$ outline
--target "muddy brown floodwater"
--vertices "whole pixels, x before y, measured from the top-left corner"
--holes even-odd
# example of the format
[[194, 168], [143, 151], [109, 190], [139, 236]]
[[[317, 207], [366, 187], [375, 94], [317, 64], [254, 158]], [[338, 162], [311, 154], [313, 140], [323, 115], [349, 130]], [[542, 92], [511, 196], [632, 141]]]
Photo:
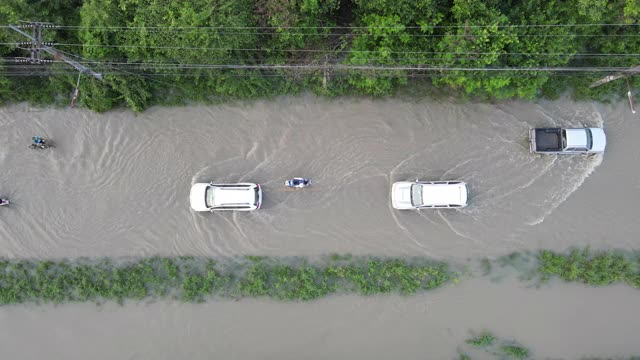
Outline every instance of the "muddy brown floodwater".
[[[346, 99], [329, 101], [309, 96], [230, 105], [155, 108], [138, 115], [122, 110], [99, 114], [81, 110], [40, 109], [21, 104], [0, 109], [0, 193], [13, 201], [12, 207], [0, 209], [0, 248], [1, 256], [47, 258], [92, 256], [196, 255], [203, 256], [274, 255], [311, 256], [330, 253], [427, 256], [453, 260], [502, 255], [515, 250], [546, 248], [561, 250], [573, 245], [637, 249], [640, 226], [635, 208], [640, 198], [640, 118], [631, 115], [626, 104], [605, 105], [564, 100], [549, 102], [458, 103], [443, 101], [377, 101]], [[634, 310], [640, 294], [621, 287], [598, 289], [561, 285], [542, 290], [524, 289], [514, 282], [495, 284], [479, 279], [417, 297], [334, 297], [304, 304], [281, 304], [258, 300], [190, 305], [170, 303], [115, 305], [14, 306], [0, 309], [0, 358], [41, 358], [49, 353], [65, 359], [107, 358], [206, 358], [391, 358], [451, 358], [470, 328], [486, 328], [531, 346], [539, 355], [566, 358], [588, 355], [629, 355], [640, 350], [632, 335], [638, 333], [640, 321]], [[399, 212], [390, 208], [389, 191], [392, 181], [415, 179], [462, 179], [470, 185], [469, 207], [458, 211]], [[527, 130], [535, 126], [604, 126], [609, 143], [604, 157], [535, 156], [528, 153]], [[264, 208], [251, 213], [193, 213], [188, 205], [189, 188], [194, 182], [209, 181], [251, 181], [263, 185]], [[315, 186], [301, 191], [287, 191], [281, 181], [294, 176], [312, 177]], [[57, 148], [38, 151], [27, 149], [33, 134], [52, 139]]]

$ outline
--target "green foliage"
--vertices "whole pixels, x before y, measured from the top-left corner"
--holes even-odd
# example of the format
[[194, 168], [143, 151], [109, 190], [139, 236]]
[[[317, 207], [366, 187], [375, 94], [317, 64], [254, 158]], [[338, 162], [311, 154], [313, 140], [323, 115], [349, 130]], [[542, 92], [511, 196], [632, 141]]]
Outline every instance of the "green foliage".
[[612, 252], [599, 252], [593, 253], [587, 248], [582, 250], [574, 249], [568, 254], [561, 254], [546, 250], [539, 252], [539, 259], [540, 263], [538, 271], [544, 282], [552, 277], [558, 277], [566, 281], [579, 282], [589, 285], [596, 286], [601, 286], [608, 285], [619, 282], [625, 282], [633, 286], [638, 287], [638, 260], [634, 261], [626, 257], [622, 253]]
[[[509, 19], [496, 8], [486, 6], [485, 2], [478, 0], [454, 0], [451, 10], [452, 16], [446, 25], [467, 24], [473, 21], [474, 27], [464, 26], [447, 30], [443, 39], [437, 44], [439, 63], [442, 67], [455, 68], [483, 68], [495, 66], [499, 66], [500, 55], [506, 53], [508, 45], [517, 41], [517, 37], [510, 28], [501, 27], [509, 23]], [[443, 76], [434, 80], [435, 84], [443, 85], [444, 84], [463, 89], [466, 93], [479, 95], [490, 94], [500, 94], [500, 90], [510, 84], [510, 76], [484, 76], [484, 72], [480, 71], [443, 71]]]
[[278, 300], [305, 301], [316, 299], [337, 292], [355, 292], [365, 295], [394, 292], [408, 294], [441, 286], [452, 277], [443, 263], [413, 264], [400, 259], [371, 260], [344, 257], [345, 264], [338, 267], [316, 265], [305, 262], [287, 264], [285, 259], [254, 257], [235, 265], [229, 262], [217, 263], [210, 259], [188, 257], [172, 258], [154, 257], [116, 263], [107, 259], [67, 261], [5, 260], [0, 261], [0, 304], [13, 304], [34, 301], [60, 303], [68, 301], [93, 301], [112, 300], [121, 303], [127, 300], [136, 300], [171, 297], [190, 302], [201, 302], [212, 296], [255, 297], [267, 296]]
[[[513, 340], [507, 340], [495, 337], [491, 333], [484, 331], [478, 335], [465, 341], [465, 343], [477, 348], [475, 351], [481, 350], [488, 355], [496, 356], [502, 359], [514, 359], [521, 360], [529, 358], [530, 353], [528, 349], [520, 345]], [[470, 358], [462, 353], [460, 353], [461, 358]]]
[[[82, 78], [78, 105], [98, 111], [105, 111], [116, 106], [125, 106], [139, 112], [155, 104], [183, 105], [192, 102], [218, 102], [230, 99], [251, 99], [309, 91], [328, 96], [359, 94], [379, 96], [411, 93], [416, 96], [433, 96], [435, 86], [440, 94], [454, 92], [485, 99], [557, 97], [569, 91], [578, 99], [611, 100], [626, 93], [626, 83], [620, 80], [591, 90], [587, 85], [604, 75], [600, 73], [562, 73], [533, 69], [551, 67], [637, 67], [637, 58], [622, 54], [634, 54], [640, 45], [634, 26], [555, 26], [579, 24], [634, 24], [640, 21], [639, 0], [535, 0], [507, 1], [454, 0], [448, 1], [424, 0], [183, 0], [5, 0], [0, 5], [1, 23], [15, 23], [25, 18], [80, 28], [47, 29], [45, 39], [66, 45], [56, 46], [62, 51], [79, 55], [79, 60], [106, 76], [103, 82]], [[36, 77], [13, 76], [10, 70], [25, 70], [10, 62], [0, 64], [0, 103], [26, 101], [38, 104], [67, 105], [76, 84], [73, 76], [40, 74]], [[11, 44], [26, 40], [18, 34], [7, 29], [0, 34], [0, 57], [28, 56], [27, 52]], [[429, 75], [433, 86], [427, 89], [412, 78]], [[56, 64], [53, 70], [71, 70], [67, 64]], [[640, 78], [630, 78], [632, 87], [640, 87]], [[300, 66], [295, 68], [268, 68], [274, 65]], [[255, 68], [226, 68], [230, 66], [259, 66]], [[580, 54], [604, 54], [608, 56], [593, 56]]]
[[506, 355], [509, 359], [515, 359], [520, 360], [525, 359], [529, 357], [529, 350], [523, 347], [514, 345], [505, 345], [507, 346], [502, 346], [500, 349], [502, 354]]
[[466, 340], [466, 343], [477, 347], [484, 347], [492, 345], [496, 339], [491, 333], [487, 332], [483, 332], [477, 336]]
[[[392, 2], [384, 0], [354, 0], [358, 17], [356, 24], [362, 28], [354, 30], [353, 39], [350, 45], [350, 52], [345, 62], [351, 65], [360, 65], [409, 66], [428, 62], [429, 55], [422, 54], [431, 51], [434, 47], [433, 40], [426, 36], [433, 33], [433, 26], [439, 24], [444, 16], [440, 11], [433, 0], [421, 0], [417, 1], [403, 0]], [[400, 86], [406, 84], [408, 72], [401, 70], [365, 71], [352, 71], [349, 75], [349, 83], [357, 92], [372, 95], [383, 95], [391, 93]]]

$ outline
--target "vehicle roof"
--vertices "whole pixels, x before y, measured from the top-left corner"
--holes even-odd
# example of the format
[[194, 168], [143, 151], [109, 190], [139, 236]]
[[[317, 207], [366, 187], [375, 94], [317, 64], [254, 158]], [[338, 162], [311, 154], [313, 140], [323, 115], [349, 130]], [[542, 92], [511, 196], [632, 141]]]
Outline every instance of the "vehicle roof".
[[213, 191], [213, 202], [212, 206], [239, 205], [255, 205], [256, 201], [255, 190], [258, 185], [246, 183], [242, 183], [238, 184], [211, 184], [211, 191]]
[[466, 204], [467, 198], [467, 193], [465, 184], [461, 182], [449, 183], [428, 182], [416, 184], [422, 186], [422, 199], [423, 205], [448, 205], [453, 204], [458, 205], [462, 205]]
[[587, 129], [565, 129], [566, 133], [566, 148], [587, 148], [588, 141], [587, 138]]

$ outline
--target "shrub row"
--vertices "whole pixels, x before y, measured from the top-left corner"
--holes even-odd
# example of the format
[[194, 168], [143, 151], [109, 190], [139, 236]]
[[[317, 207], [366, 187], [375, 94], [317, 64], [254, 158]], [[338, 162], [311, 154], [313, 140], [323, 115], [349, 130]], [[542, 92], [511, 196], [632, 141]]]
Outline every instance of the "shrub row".
[[539, 253], [539, 263], [538, 272], [543, 281], [556, 277], [571, 282], [578, 282], [593, 286], [601, 286], [616, 283], [626, 283], [637, 288], [640, 287], [640, 258], [635, 255], [631, 255], [618, 251], [609, 251], [593, 252], [587, 248], [583, 249], [575, 249], [566, 254], [544, 250]]
[[113, 300], [117, 301], [167, 298], [193, 302], [203, 301], [209, 296], [232, 297], [268, 297], [280, 300], [311, 300], [334, 293], [352, 293], [366, 295], [394, 293], [409, 294], [436, 288], [454, 279], [455, 274], [449, 270], [447, 264], [419, 259], [384, 259], [354, 258], [347, 260], [329, 261], [323, 264], [284, 258], [244, 258], [217, 262], [211, 259], [187, 257], [169, 258], [154, 257], [117, 262], [107, 259], [93, 260], [89, 259], [52, 261], [46, 260], [0, 260], [0, 304], [13, 304], [27, 302], [41, 302], [96, 301]]
[[[627, 93], [627, 81], [618, 80], [593, 89], [587, 85], [619, 68], [638, 66], [636, 52], [640, 45], [637, 26], [640, 17], [637, 0], [591, 1], [587, 0], [451, 1], [421, 0], [189, 0], [115, 0], [51, 1], [13, 0], [0, 3], [0, 25], [17, 24], [24, 19], [48, 22], [64, 26], [45, 31], [45, 38], [58, 44], [56, 48], [104, 75], [102, 82], [85, 75], [80, 83], [78, 105], [98, 111], [124, 105], [138, 112], [156, 104], [185, 104], [292, 94], [307, 91], [325, 95], [391, 95], [400, 90], [420, 96], [451, 92], [488, 99], [556, 97], [567, 91], [573, 91], [577, 98], [605, 99]], [[55, 103], [67, 105], [77, 80], [77, 74], [65, 63], [28, 67], [8, 60], [30, 54], [17, 44], [27, 39], [8, 28], [0, 33], [0, 69], [0, 103], [22, 101], [42, 104]], [[544, 71], [548, 68], [584, 68], [574, 72]], [[632, 89], [640, 86], [640, 77], [627, 77]]]
[[[267, 297], [279, 300], [311, 300], [335, 293], [369, 295], [393, 293], [407, 295], [436, 288], [458, 278], [447, 263], [434, 261], [424, 258], [373, 258], [336, 256], [316, 262], [295, 258], [255, 257], [227, 259], [219, 262], [209, 258], [183, 257], [166, 258], [156, 257], [115, 261], [110, 259], [46, 260], [0, 260], [0, 304], [13, 304], [34, 301], [60, 303], [70, 301], [115, 301], [169, 298], [198, 303], [212, 296], [236, 298], [247, 297]], [[640, 289], [640, 257], [617, 251], [593, 252], [586, 248], [563, 253], [543, 250], [538, 253], [538, 262], [535, 271], [544, 282], [554, 278], [596, 286], [624, 283]], [[488, 339], [478, 338], [478, 342], [484, 343]]]

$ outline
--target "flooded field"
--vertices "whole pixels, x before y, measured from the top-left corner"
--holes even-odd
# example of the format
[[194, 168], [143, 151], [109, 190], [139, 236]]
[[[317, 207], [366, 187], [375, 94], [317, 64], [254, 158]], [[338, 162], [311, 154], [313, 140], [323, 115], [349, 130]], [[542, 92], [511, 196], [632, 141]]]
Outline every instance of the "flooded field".
[[640, 330], [640, 316], [636, 310], [640, 299], [640, 291], [623, 286], [598, 289], [567, 285], [541, 289], [527, 288], [516, 282], [495, 283], [479, 278], [426, 295], [405, 298], [396, 296], [380, 297], [336, 296], [308, 303], [280, 303], [263, 300], [219, 301], [201, 304], [158, 303], [97, 306], [93, 304], [76, 304], [60, 306], [28, 306], [0, 308], [0, 356], [4, 359], [40, 359], [44, 358], [109, 360], [114, 359], [206, 359], [217, 358], [245, 360], [256, 359], [408, 359], [457, 359], [459, 350], [473, 355], [473, 359], [496, 359], [483, 352], [471, 352], [463, 342], [471, 336], [471, 331], [489, 330], [499, 338], [516, 341], [531, 350], [534, 359], [577, 359], [589, 356], [627, 356], [640, 353], [637, 335]]
[[[0, 253], [6, 257], [37, 257], [184, 255], [214, 256], [257, 255], [311, 256], [330, 253], [425, 256], [460, 261], [470, 257], [497, 256], [516, 250], [578, 246], [637, 249], [640, 227], [634, 207], [640, 198], [639, 145], [640, 119], [630, 114], [626, 104], [600, 105], [567, 101], [532, 103], [461, 104], [429, 100], [422, 102], [347, 100], [328, 101], [313, 97], [296, 97], [246, 104], [153, 109], [136, 115], [124, 110], [100, 114], [77, 110], [36, 109], [22, 104], [0, 109], [0, 193], [13, 201], [12, 207], [0, 209]], [[530, 289], [515, 281], [496, 283], [478, 278], [416, 297], [331, 297], [309, 303], [279, 303], [263, 300], [219, 301], [198, 305], [167, 303], [114, 305], [14, 306], [0, 308], [0, 358], [131, 359], [208, 359], [215, 357], [230, 359], [389, 359], [453, 359], [471, 330], [490, 330], [499, 336], [516, 340], [533, 350], [536, 358], [578, 358], [582, 356], [632, 355], [640, 352], [636, 339], [640, 322], [635, 310], [640, 300], [640, 291], [622, 287], [592, 289], [571, 285], [558, 285], [543, 289]], [[470, 185], [469, 206], [461, 211], [402, 212], [391, 209], [389, 192], [392, 181], [415, 179], [461, 179]], [[550, 157], [529, 155], [526, 130], [535, 126], [604, 126], [609, 143], [604, 157]], [[189, 189], [192, 183], [212, 180], [224, 182], [247, 181], [261, 183], [264, 193], [263, 209], [250, 213], [193, 213], [188, 206]], [[312, 177], [315, 186], [301, 191], [287, 191], [281, 181], [294, 176]], [[33, 134], [53, 139], [57, 148], [38, 151], [27, 149]]]
[[[311, 96], [229, 106], [170, 108], [155, 108], [138, 115], [125, 111], [96, 114], [79, 110], [40, 110], [22, 105], [0, 109], [0, 130], [5, 142], [0, 147], [0, 192], [15, 203], [0, 215], [0, 248], [4, 256], [17, 257], [180, 255], [222, 256], [241, 255], [311, 255], [337, 253], [393, 255], [425, 255], [439, 258], [501, 255], [512, 250], [545, 247], [561, 249], [574, 244], [632, 247], [631, 236], [640, 230], [631, 210], [640, 186], [637, 167], [639, 126], [624, 105], [606, 107], [566, 101], [541, 103], [509, 102], [494, 104], [348, 100], [325, 101]], [[389, 192], [392, 181], [415, 179], [462, 179], [470, 185], [469, 206], [461, 211], [398, 212], [390, 207]], [[604, 158], [535, 156], [528, 153], [527, 130], [533, 126], [584, 126], [605, 126], [610, 142]], [[192, 183], [212, 180], [224, 182], [249, 181], [263, 185], [264, 208], [252, 213], [193, 213], [188, 206], [188, 194]], [[296, 192], [282, 187], [282, 180], [295, 176], [311, 177], [315, 182], [312, 188]], [[37, 134], [53, 139], [58, 147], [41, 151], [27, 149], [31, 136]]]

